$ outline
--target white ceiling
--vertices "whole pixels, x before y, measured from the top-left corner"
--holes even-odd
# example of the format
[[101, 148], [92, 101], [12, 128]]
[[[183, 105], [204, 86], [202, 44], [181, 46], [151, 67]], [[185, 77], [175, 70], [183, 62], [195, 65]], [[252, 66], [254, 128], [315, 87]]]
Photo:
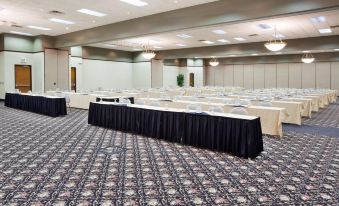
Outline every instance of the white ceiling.
[[[230, 44], [234, 44], [266, 41], [273, 38], [274, 29], [268, 29], [264, 30], [257, 27], [258, 24], [268, 24], [273, 26], [276, 25], [277, 33], [282, 34], [286, 37], [281, 39], [291, 39], [313, 37], [331, 35], [339, 35], [339, 28], [335, 29], [332, 29], [332, 33], [326, 34], [320, 34], [318, 30], [319, 29], [329, 28], [330, 26], [339, 25], [339, 10], [328, 11], [277, 18], [227, 25], [222, 25], [195, 29], [185, 30], [177, 32], [165, 33], [142, 37], [122, 40], [118, 42], [108, 42], [90, 45], [92, 46], [129, 51], [137, 50], [139, 44], [149, 44], [156, 47], [162, 47], [153, 49], [157, 50], [178, 49], [184, 48], [221, 45]], [[326, 22], [322, 23], [313, 23], [311, 20], [312, 17], [317, 17], [322, 16], [326, 17]], [[227, 34], [216, 34], [211, 31], [218, 29], [224, 30]], [[177, 37], [178, 34], [186, 34], [193, 37], [185, 39]], [[214, 44], [207, 44], [199, 42], [199, 40], [207, 40], [215, 42]], [[232, 39], [236, 37], [242, 37], [247, 40], [242, 42]], [[229, 43], [223, 43], [216, 41], [220, 39], [224, 39], [229, 41]], [[125, 45], [115, 47], [105, 45], [110, 44]], [[185, 47], [178, 46], [175, 44], [185, 44]], [[257, 36], [248, 36], [253, 34], [257, 34]], [[137, 46], [134, 49], [133, 46]]]
[[[138, 7], [124, 3], [119, 0], [0, 0], [0, 8], [4, 8], [0, 12], [0, 33], [14, 31], [29, 33], [36, 35], [44, 34], [54, 36], [90, 28], [140, 17], [169, 11], [215, 1], [217, 0], [142, 0], [148, 3], [148, 5], [143, 7]], [[107, 14], [105, 17], [95, 17], [77, 12], [78, 10], [83, 8], [93, 10]], [[69, 26], [49, 21], [48, 19], [54, 17], [75, 22], [75, 24]], [[53, 29], [49, 31], [43, 31], [27, 28], [29, 25], [48, 28]], [[65, 13], [65, 15], [55, 16], [47, 13], [52, 10], [56, 10]], [[24, 28], [15, 28], [8, 26], [10, 23], [14, 23], [23, 27]]]

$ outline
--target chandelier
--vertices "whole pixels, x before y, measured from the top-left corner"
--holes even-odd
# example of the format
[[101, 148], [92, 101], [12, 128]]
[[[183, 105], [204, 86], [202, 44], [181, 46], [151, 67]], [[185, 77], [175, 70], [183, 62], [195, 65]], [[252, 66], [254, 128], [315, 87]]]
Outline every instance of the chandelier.
[[219, 65], [219, 61], [214, 57], [210, 60], [209, 64], [214, 67]]
[[149, 44], [149, 42], [147, 45], [143, 45], [143, 47], [144, 51], [143, 51], [142, 55], [144, 58], [149, 60], [154, 58], [156, 55], [156, 53], [154, 52]]
[[274, 52], [282, 50], [287, 44], [287, 43], [282, 41], [280, 37], [278, 40], [277, 36], [276, 27], [274, 27], [274, 31], [273, 38], [274, 36], [273, 40], [271, 40], [264, 44], [267, 49], [271, 51], [275, 51]]
[[310, 53], [306, 53], [302, 56], [301, 60], [302, 62], [307, 64], [311, 63], [315, 60], [314, 56]]

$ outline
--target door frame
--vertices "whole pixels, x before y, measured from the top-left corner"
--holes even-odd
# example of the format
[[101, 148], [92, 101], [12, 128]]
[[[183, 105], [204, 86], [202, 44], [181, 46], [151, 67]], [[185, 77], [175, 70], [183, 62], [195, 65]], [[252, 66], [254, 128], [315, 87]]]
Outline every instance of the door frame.
[[16, 77], [16, 67], [19, 66], [25, 67], [29, 67], [30, 71], [30, 91], [32, 91], [32, 86], [33, 88], [32, 81], [32, 65], [31, 65], [15, 64], [14, 67], [14, 81], [15, 79], [14, 84], [14, 89], [16, 89], [16, 82], [17, 84]]

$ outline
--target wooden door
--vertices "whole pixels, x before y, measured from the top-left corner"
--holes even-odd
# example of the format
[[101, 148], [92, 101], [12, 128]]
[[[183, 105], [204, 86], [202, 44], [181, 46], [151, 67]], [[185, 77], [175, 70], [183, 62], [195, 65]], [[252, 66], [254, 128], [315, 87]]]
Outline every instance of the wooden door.
[[32, 90], [32, 85], [31, 70], [31, 66], [29, 65], [15, 65], [15, 89], [18, 89], [20, 92], [25, 93]]
[[189, 76], [189, 86], [194, 87], [194, 73], [190, 73]]
[[76, 91], [76, 68], [75, 67], [71, 67], [71, 89], [72, 91]]

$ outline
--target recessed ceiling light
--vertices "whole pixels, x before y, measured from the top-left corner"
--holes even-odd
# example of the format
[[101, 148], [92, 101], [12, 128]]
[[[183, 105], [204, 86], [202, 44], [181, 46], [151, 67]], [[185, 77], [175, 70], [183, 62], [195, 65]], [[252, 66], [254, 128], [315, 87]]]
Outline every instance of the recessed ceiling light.
[[315, 17], [312, 17], [311, 20], [313, 23], [321, 23], [326, 22], [326, 18], [323, 16], [319, 16]]
[[339, 51], [339, 49], [334, 49], [334, 51]]
[[302, 53], [309, 53], [311, 51], [307, 50], [303, 50], [305, 51], [302, 51]]
[[65, 27], [66, 30], [69, 30], [69, 27]]
[[213, 30], [214, 33], [219, 34], [225, 34], [227, 33], [223, 30], [219, 29], [215, 30]]
[[192, 36], [185, 34], [179, 34], [175, 36], [178, 36], [176, 37], [185, 38], [191, 38]]
[[286, 37], [282, 34], [278, 33], [276, 34], [272, 34], [273, 37], [278, 38], [284, 38]]
[[150, 39], [152, 40], [148, 40], [148, 43], [153, 44], [157, 44], [161, 42], [160, 40], [154, 40]]
[[99, 12], [87, 9], [81, 9], [76, 11], [78, 11], [78, 12], [93, 16], [100, 17], [106, 16], [106, 14], [104, 13]]
[[272, 29], [272, 26], [268, 24], [264, 23], [259, 23], [261, 24], [257, 24], [257, 27], [264, 30]]
[[320, 31], [318, 32], [322, 34], [326, 33], [330, 33], [333, 31], [329, 28], [324, 28], [326, 29], [321, 29], [317, 30]]
[[220, 39], [217, 41], [224, 43], [229, 43], [230, 41], [224, 39]]
[[148, 5], [149, 4], [145, 2], [140, 0], [119, 0], [122, 2], [130, 4], [136, 6], [140, 7]]
[[21, 35], [32, 36], [34, 35], [30, 33], [28, 33], [16, 31], [10, 31], [10, 33]]
[[254, 53], [250, 55], [254, 56], [257, 56], [259, 54], [256, 53]]
[[188, 45], [184, 44], [179, 43], [175, 45], [182, 47], [184, 47]]
[[206, 40], [202, 40], [204, 41], [200, 41], [206, 44], [214, 44], [214, 42]]
[[237, 55], [231, 54], [233, 55], [229, 55], [229, 57], [235, 57]]
[[233, 39], [236, 39], [234, 40], [241, 41], [245, 41], [246, 39], [241, 37], [237, 37]]
[[52, 18], [48, 20], [59, 23], [64, 24], [70, 25], [75, 24], [74, 22], [66, 20], [59, 19], [55, 18]]
[[153, 46], [153, 48], [158, 49], [164, 48], [160, 46]]
[[275, 52], [275, 54], [282, 54], [282, 52]]
[[134, 51], [141, 51], [142, 49], [137, 48], [133, 48]]
[[42, 27], [34, 26], [26, 26], [29, 28], [40, 30], [48, 31], [52, 29], [49, 28]]
[[105, 44], [105, 46], [113, 47], [117, 47], [117, 45], [111, 44]]

